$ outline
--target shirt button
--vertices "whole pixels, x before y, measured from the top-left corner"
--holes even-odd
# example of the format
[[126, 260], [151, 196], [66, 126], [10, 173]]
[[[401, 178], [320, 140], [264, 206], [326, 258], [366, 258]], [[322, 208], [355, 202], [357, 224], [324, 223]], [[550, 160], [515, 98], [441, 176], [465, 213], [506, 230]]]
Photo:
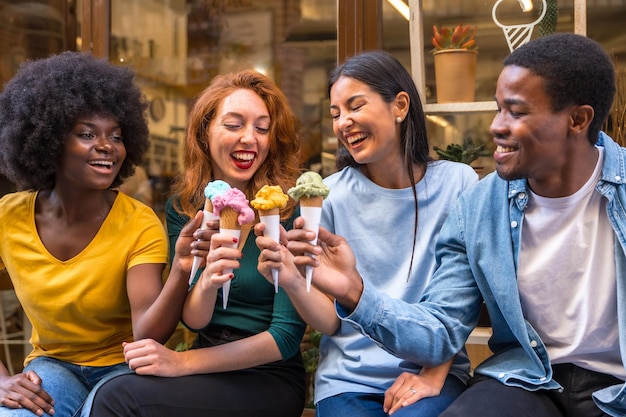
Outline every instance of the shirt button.
[[503, 373], [499, 373], [498, 376], [498, 378], [504, 378], [505, 374]]
[[533, 340], [530, 342], [530, 346], [534, 348], [535, 346], [536, 348], [538, 344], [537, 341]]
[[516, 228], [518, 224], [518, 222], [516, 221], [512, 221], [511, 223], [511, 227], [514, 228]]
[[546, 379], [546, 377], [542, 377], [538, 380], [543, 381], [547, 380]]
[[616, 176], [615, 179], [616, 181], [620, 181], [621, 180], [621, 176]]
[[518, 199], [524, 199], [526, 196], [526, 194], [522, 192], [518, 194]]

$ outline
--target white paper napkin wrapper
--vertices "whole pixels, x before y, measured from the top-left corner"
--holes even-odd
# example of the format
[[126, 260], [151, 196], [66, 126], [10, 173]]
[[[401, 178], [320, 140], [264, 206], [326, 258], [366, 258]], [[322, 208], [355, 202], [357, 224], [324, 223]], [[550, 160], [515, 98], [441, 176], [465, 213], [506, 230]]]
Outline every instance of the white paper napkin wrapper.
[[[318, 244], [317, 243], [317, 237], [319, 230], [319, 225], [322, 211], [322, 207], [308, 206], [300, 206], [301, 215], [304, 219], [304, 226], [303, 228], [311, 230], [315, 232], [315, 238], [309, 242], [314, 245]], [[310, 290], [312, 279], [313, 267], [307, 265], [305, 271], [306, 278], [306, 282], [307, 292], [310, 292]], [[313, 253], [308, 256], [314, 257]]]
[[[280, 238], [280, 215], [269, 215], [267, 216], [259, 216], [260, 222], [265, 225], [264, 236], [271, 237], [274, 241], [278, 242]], [[278, 275], [278, 271], [273, 267], [271, 271], [275, 292], [278, 293], [279, 286]]]
[[[231, 285], [231, 280], [229, 280], [224, 283], [222, 288], [223, 294], [223, 309], [227, 308], [230, 287]], [[239, 240], [241, 234], [241, 230], [237, 229], [224, 229], [220, 228], [220, 233], [230, 235], [234, 237]], [[223, 270], [223, 274], [227, 274], [233, 272], [232, 268], [227, 268]], [[225, 247], [236, 248], [239, 243], [233, 243], [228, 245], [224, 245]]]

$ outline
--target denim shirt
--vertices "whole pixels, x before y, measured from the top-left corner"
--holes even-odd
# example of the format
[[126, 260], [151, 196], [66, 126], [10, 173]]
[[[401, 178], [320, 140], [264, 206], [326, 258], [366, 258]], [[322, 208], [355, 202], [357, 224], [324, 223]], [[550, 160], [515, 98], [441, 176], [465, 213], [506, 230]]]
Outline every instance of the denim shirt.
[[[400, 357], [428, 366], [434, 366], [448, 360], [463, 347], [472, 329], [476, 326], [483, 301], [486, 305], [492, 324], [493, 334], [488, 343], [493, 355], [478, 366], [475, 373], [492, 377], [507, 385], [531, 390], [563, 388], [552, 378], [552, 371], [546, 348], [538, 334], [524, 318], [517, 283], [517, 264], [521, 242], [521, 226], [528, 201], [527, 180], [505, 181], [493, 172], [459, 197], [443, 226], [437, 244], [437, 269], [420, 302], [415, 304], [402, 303], [379, 292], [365, 281], [362, 296], [355, 310], [349, 314], [337, 303], [337, 314], [374, 340], [381, 346]], [[597, 145], [606, 148], [601, 177], [595, 189], [608, 199], [607, 214], [616, 236], [615, 245], [619, 339], [622, 361], [626, 361], [626, 149], [620, 147], [607, 135], [600, 133]], [[595, 401], [604, 412], [613, 416], [626, 416], [626, 390], [623, 383], [594, 393]]]

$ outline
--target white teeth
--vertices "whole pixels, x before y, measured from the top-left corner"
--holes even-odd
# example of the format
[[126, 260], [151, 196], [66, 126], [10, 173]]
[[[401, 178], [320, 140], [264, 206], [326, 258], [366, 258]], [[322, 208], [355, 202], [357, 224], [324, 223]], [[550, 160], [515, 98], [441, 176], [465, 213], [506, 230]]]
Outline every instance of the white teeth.
[[110, 167], [114, 164], [110, 161], [94, 161], [89, 163], [92, 165], [100, 165]]
[[249, 161], [253, 159], [254, 159], [254, 154], [250, 153], [237, 152], [232, 154], [237, 159]]
[[515, 152], [515, 148], [498, 145], [496, 149], [496, 152], [501, 153]]
[[355, 143], [355, 142], [365, 138], [367, 137], [367, 134], [360, 134], [352, 136], [346, 138], [349, 144]]

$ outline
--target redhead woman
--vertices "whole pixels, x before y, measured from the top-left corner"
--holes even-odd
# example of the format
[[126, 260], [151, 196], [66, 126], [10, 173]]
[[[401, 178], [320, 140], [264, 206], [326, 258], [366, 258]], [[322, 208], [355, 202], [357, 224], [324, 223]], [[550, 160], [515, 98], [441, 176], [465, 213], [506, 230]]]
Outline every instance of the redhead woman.
[[[248, 415], [257, 417], [300, 416], [304, 405], [305, 375], [299, 348], [305, 327], [285, 291], [276, 292], [257, 270], [258, 249], [249, 228], [243, 230], [237, 248], [231, 248], [233, 237], [216, 232], [219, 221], [209, 221], [206, 225], [212, 233], [205, 268], [189, 292], [183, 314], [183, 322], [198, 333], [191, 349], [181, 352], [169, 350], [151, 339], [125, 345], [126, 360], [135, 373], [115, 378], [105, 385], [96, 397], [92, 415], [97, 417], [114, 416], [131, 416], [162, 417], [201, 415], [220, 417]], [[167, 205], [167, 224], [171, 245], [175, 244], [182, 226], [202, 208], [205, 200], [203, 189], [209, 181], [221, 180], [243, 191], [250, 201], [264, 184], [278, 185], [285, 189], [294, 184], [299, 173], [298, 162], [299, 143], [295, 118], [288, 106], [286, 98], [269, 78], [257, 72], [244, 71], [216, 77], [197, 99], [191, 111], [184, 149], [184, 169], [174, 187], [175, 193]], [[280, 211], [283, 227], [290, 228], [295, 213], [293, 202]], [[226, 280], [231, 282], [227, 308], [223, 308], [221, 288]]]

